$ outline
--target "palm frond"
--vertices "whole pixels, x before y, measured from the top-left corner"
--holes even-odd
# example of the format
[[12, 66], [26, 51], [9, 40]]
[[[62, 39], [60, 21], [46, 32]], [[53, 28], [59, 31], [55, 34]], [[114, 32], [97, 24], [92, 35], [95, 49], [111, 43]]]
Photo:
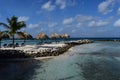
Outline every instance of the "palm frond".
[[16, 28], [20, 29], [26, 27], [26, 25], [24, 21], [21, 21], [17, 23], [17, 24], [18, 27]]
[[10, 29], [9, 25], [8, 25], [4, 23], [0, 23], [0, 25], [8, 29]]
[[15, 33], [19, 36], [22, 36], [22, 38], [26, 38], [25, 34], [23, 33], [25, 32], [17, 32]]

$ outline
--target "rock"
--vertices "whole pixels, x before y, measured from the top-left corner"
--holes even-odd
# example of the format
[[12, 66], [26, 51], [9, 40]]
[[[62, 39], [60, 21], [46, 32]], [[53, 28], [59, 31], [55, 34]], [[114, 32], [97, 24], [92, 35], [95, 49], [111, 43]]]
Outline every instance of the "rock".
[[36, 39], [48, 39], [49, 37], [44, 33], [39, 33], [36, 37]]

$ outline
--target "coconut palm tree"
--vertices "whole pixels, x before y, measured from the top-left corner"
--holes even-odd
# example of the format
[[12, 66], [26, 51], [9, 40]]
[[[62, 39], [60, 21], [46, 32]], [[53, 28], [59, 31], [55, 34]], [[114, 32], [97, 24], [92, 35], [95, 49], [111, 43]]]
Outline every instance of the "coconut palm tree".
[[10, 38], [9, 34], [6, 33], [6, 31], [0, 31], [0, 49], [1, 47], [1, 43], [2, 39], [6, 39]]
[[3, 33], [0, 31], [0, 47], [1, 49], [1, 45], [2, 35]]
[[0, 26], [1, 25], [6, 28], [7, 28], [8, 33], [9, 33], [12, 38], [13, 42], [12, 40], [13, 48], [15, 48], [14, 44], [15, 36], [15, 35], [18, 31], [19, 30], [24, 27], [26, 27], [26, 25], [24, 21], [19, 21], [18, 23], [18, 17], [14, 16], [9, 19], [8, 17], [7, 20], [8, 24], [0, 22]]

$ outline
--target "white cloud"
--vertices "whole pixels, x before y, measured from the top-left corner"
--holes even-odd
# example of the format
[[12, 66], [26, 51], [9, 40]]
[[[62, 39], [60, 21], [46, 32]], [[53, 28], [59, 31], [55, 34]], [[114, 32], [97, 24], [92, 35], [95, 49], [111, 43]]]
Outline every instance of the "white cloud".
[[79, 22], [76, 27], [78, 27], [78, 28], [82, 26], [82, 24], [83, 23]]
[[57, 31], [60, 32], [64, 31], [63, 30], [63, 28], [61, 28]]
[[66, 3], [66, 0], [56, 0], [56, 5], [59, 5], [60, 7], [60, 9], [65, 9], [67, 1]]
[[49, 11], [53, 11], [54, 10], [56, 6], [51, 4], [53, 3], [50, 1], [48, 1], [48, 2], [42, 5], [41, 9]]
[[[58, 8], [62, 10], [66, 8], [67, 6], [71, 6], [72, 5], [73, 6], [74, 5], [76, 1], [74, 0], [53, 0], [55, 1], [50, 0], [49, 1], [42, 5], [41, 8], [42, 9], [48, 11], [52, 11]], [[38, 13], [40, 13], [39, 11]]]
[[92, 16], [88, 16], [80, 15], [76, 15], [75, 18], [77, 21], [82, 22], [92, 20], [94, 18]]
[[48, 23], [48, 27], [55, 27], [57, 24], [58, 23], [52, 22], [50, 23]]
[[116, 0], [105, 0], [105, 1], [99, 4], [98, 7], [98, 11], [103, 14], [106, 14], [113, 11], [113, 9], [112, 9], [114, 4]]
[[18, 16], [18, 21], [28, 21], [29, 19], [29, 17], [25, 16], [20, 16], [19, 18]]
[[30, 24], [29, 23], [28, 28], [36, 28], [41, 26], [38, 24]]
[[73, 28], [72, 33], [74, 33], [78, 30], [74, 29]]
[[72, 25], [73, 21], [73, 18], [67, 18], [69, 19], [65, 19], [63, 20], [63, 24], [68, 25]]
[[115, 27], [120, 27], [120, 19], [118, 19], [114, 24]]
[[120, 6], [118, 9], [118, 13], [120, 16]]
[[109, 21], [100, 20], [98, 21], [90, 21], [88, 25], [90, 27], [100, 27], [105, 26], [109, 24]]

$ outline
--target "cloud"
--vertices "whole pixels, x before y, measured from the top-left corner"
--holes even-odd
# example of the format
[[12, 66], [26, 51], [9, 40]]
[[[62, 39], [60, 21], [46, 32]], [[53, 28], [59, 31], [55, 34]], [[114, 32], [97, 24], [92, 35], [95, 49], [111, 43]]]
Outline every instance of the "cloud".
[[74, 29], [73, 28], [72, 33], [74, 33], [78, 30]]
[[50, 22], [52, 23], [48, 23], [48, 27], [52, 28], [53, 27], [57, 26], [57, 23], [55, 22]]
[[98, 21], [90, 21], [88, 25], [90, 27], [98, 27], [105, 26], [109, 24], [109, 21], [100, 20]]
[[38, 24], [30, 24], [29, 23], [28, 28], [36, 28], [41, 26]]
[[106, 0], [104, 1], [98, 5], [98, 11], [103, 14], [105, 14], [109, 13], [113, 11], [113, 7], [116, 0]]
[[120, 19], [116, 20], [118, 21], [115, 21], [114, 26], [116, 27], [120, 27]]
[[118, 9], [118, 15], [120, 15], [120, 6]]
[[84, 24], [80, 22], [79, 22], [76, 27], [78, 27], [78, 28], [82, 26]]
[[68, 27], [71, 26], [69, 27], [74, 27], [78, 28], [83, 26], [90, 27], [102, 27], [106, 26], [110, 24], [113, 18], [114, 17], [110, 17], [106, 19], [101, 19], [103, 18], [95, 16], [81, 15], [79, 14], [73, 17], [67, 18], [62, 21], [62, 23]]
[[64, 31], [63, 30], [63, 28], [61, 28], [57, 31], [60, 32]]
[[58, 25], [57, 24], [56, 22], [49, 22], [45, 21], [47, 22], [41, 22], [34, 24], [30, 24], [29, 23], [28, 28], [36, 28], [40, 27], [47, 26], [50, 28], [52, 28]]
[[59, 5], [60, 7], [60, 9], [65, 9], [67, 1], [66, 3], [66, 0], [56, 0], [56, 5]]
[[48, 11], [52, 11], [58, 8], [62, 10], [66, 8], [67, 6], [71, 6], [72, 5], [73, 7], [73, 3], [74, 5], [76, 1], [74, 0], [53, 0], [55, 1], [50, 0], [49, 1], [42, 5], [41, 8], [42, 9]]
[[25, 16], [20, 16], [19, 18], [18, 16], [18, 21], [28, 21], [29, 19], [29, 17]]
[[64, 25], [68, 25], [68, 26], [72, 25], [73, 21], [73, 18], [66, 18], [68, 19], [64, 19], [63, 22]]
[[74, 18], [79, 22], [89, 21], [93, 19], [93, 17], [91, 16], [86, 16], [82, 15], [78, 14], [80, 15], [76, 15]]
[[48, 2], [42, 5], [41, 9], [48, 11], [53, 11], [54, 10], [56, 6], [51, 4], [53, 3], [50, 1], [48, 1]]

